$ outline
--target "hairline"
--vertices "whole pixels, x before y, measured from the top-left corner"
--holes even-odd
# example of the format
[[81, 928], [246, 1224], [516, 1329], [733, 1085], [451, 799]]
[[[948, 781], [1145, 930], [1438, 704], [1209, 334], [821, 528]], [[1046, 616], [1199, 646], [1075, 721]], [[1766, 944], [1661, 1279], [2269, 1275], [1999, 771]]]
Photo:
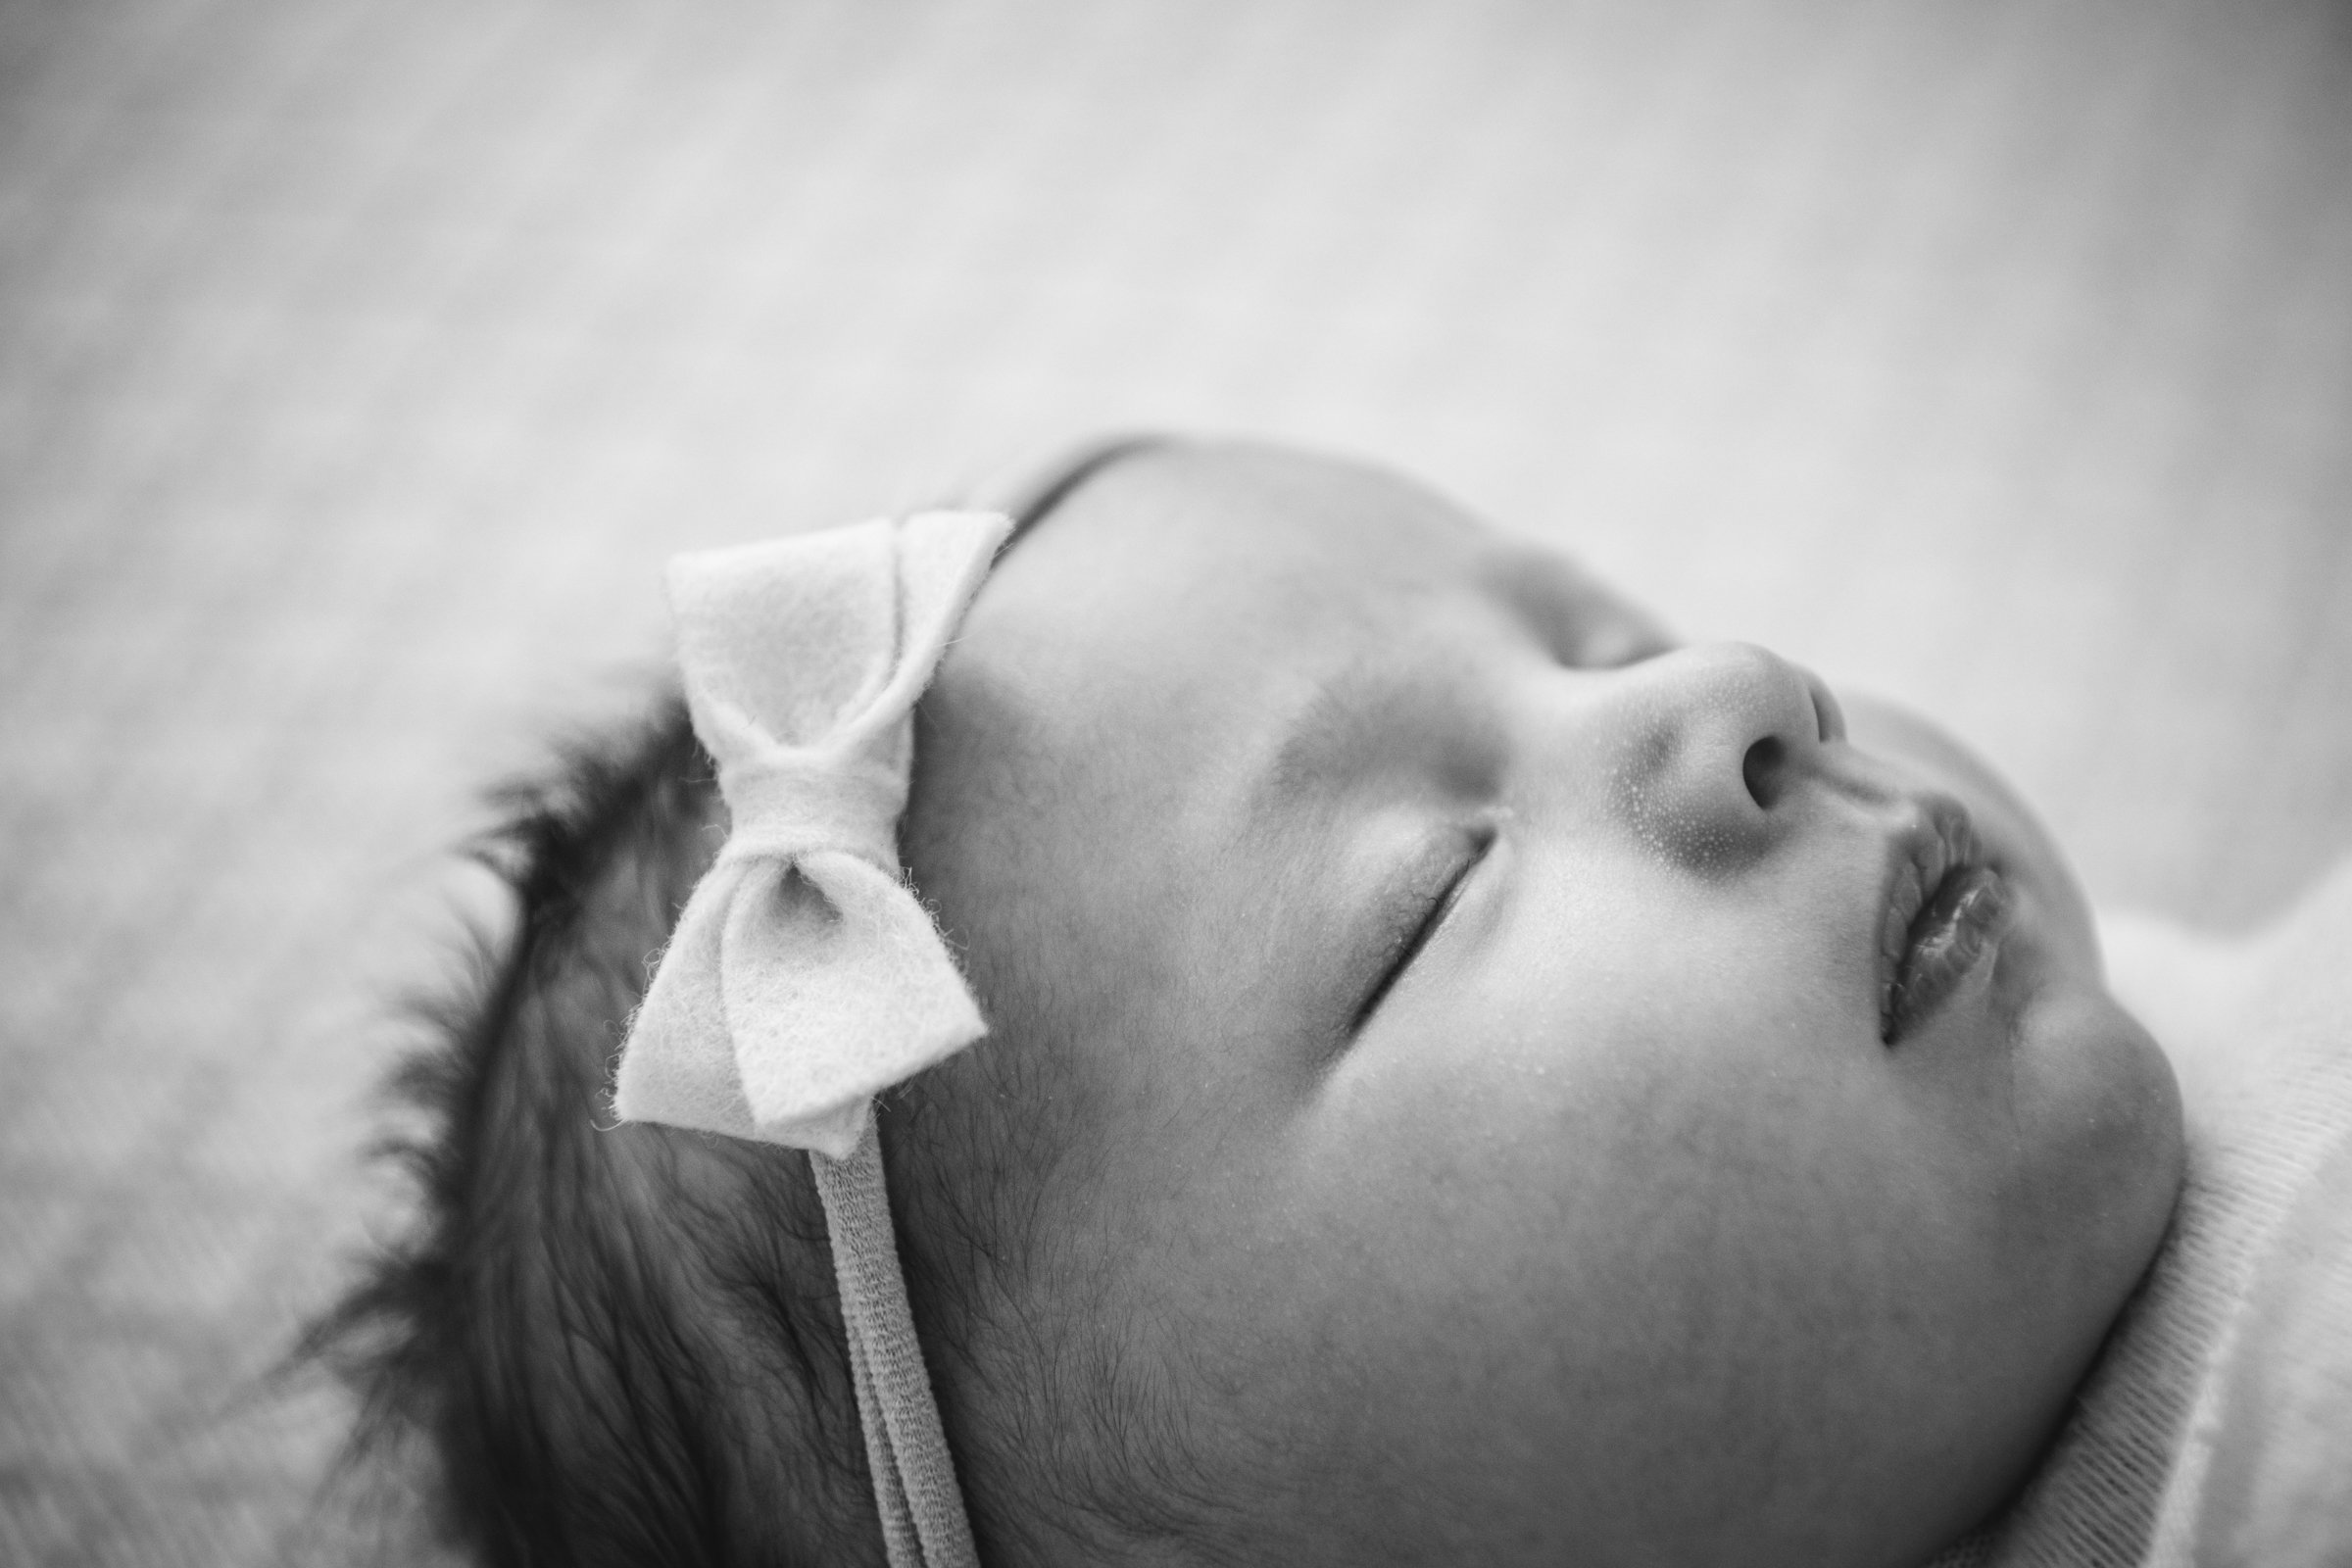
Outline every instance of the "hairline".
[[1172, 437], [1151, 433], [1099, 438], [1082, 443], [1027, 475], [1011, 487], [1003, 507], [1014, 522], [1012, 531], [998, 553], [999, 561], [1090, 481], [1126, 458], [1174, 445]]

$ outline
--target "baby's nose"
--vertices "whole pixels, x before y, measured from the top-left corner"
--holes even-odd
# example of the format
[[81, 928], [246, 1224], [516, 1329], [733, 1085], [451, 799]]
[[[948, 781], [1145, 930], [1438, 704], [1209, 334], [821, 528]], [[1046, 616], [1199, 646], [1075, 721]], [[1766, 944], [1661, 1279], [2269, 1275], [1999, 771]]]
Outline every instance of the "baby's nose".
[[1792, 800], [1803, 780], [1819, 773], [1821, 747], [1844, 736], [1842, 715], [1824, 682], [1810, 672], [1755, 645], [1725, 642], [1685, 648], [1630, 668], [1627, 744], [1611, 781], [1615, 804], [1641, 837], [1671, 857], [1700, 869], [1729, 869], [1769, 848], [1790, 820]]

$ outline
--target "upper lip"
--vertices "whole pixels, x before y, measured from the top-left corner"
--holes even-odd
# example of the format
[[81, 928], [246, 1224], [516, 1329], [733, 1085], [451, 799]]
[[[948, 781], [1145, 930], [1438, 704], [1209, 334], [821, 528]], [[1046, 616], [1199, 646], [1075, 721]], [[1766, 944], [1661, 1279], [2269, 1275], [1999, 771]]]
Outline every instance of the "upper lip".
[[1882, 1018], [1886, 1017], [1902, 965], [1909, 953], [1912, 925], [1945, 879], [1955, 871], [1985, 864], [1967, 809], [1955, 799], [1938, 793], [1914, 797], [1888, 843], [1879, 937], [1879, 1000]]

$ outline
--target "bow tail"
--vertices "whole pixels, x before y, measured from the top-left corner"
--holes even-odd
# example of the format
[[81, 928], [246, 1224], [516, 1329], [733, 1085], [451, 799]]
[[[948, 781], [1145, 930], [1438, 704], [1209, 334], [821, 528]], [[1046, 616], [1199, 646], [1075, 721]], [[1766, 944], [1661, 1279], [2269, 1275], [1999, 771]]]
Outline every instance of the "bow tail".
[[747, 875], [728, 903], [718, 957], [725, 1040], [731, 1040], [741, 1095], [759, 1138], [814, 1149], [846, 1160], [858, 1144], [869, 1099], [982, 1037], [986, 1025], [944, 941], [913, 894], [900, 881], [852, 853], [819, 850], [802, 856], [789, 867], [759, 862], [765, 875]]
[[612, 1109], [623, 1120], [658, 1122], [747, 1138], [757, 1136], [754, 1116], [743, 1092], [716, 978], [727, 914], [748, 868], [719, 865], [703, 879], [689, 899], [631, 1026], [616, 1077]]

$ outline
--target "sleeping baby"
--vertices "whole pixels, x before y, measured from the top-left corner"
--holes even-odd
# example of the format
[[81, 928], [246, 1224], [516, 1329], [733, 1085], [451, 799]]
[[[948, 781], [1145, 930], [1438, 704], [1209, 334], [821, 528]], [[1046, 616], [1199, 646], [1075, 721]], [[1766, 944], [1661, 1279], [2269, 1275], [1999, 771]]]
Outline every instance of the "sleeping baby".
[[[2313, 1404], [2318, 1429], [2230, 1435], [2234, 1385], [2305, 1364], [2328, 1279], [2288, 1280], [2283, 1327], [2232, 1361], [2240, 1306], [2269, 1300], [2264, 1248], [2293, 1217], [2352, 1117], [2342, 1051], [2297, 1045], [2294, 1111], [2255, 1094], [2230, 1021], [2254, 960], [2139, 936], [2137, 1016], [2109, 990], [2090, 911], [2051, 842], [1997, 777], [1935, 728], [1745, 644], [1686, 645], [1575, 566], [1380, 470], [1266, 448], [1155, 441], [1099, 450], [1001, 515], [934, 513], [681, 559], [671, 572], [683, 696], [527, 795], [480, 853], [512, 885], [514, 916], [413, 1082], [432, 1107], [419, 1225], [325, 1327], [363, 1392], [365, 1434], [422, 1440], [450, 1533], [487, 1564], [1919, 1564], [2217, 1559], [2267, 1519], [2326, 1520], [2328, 1480], [2250, 1472], [2224, 1522], [2204, 1506], [2251, 1444], [2308, 1456], [2352, 1403]], [[2289, 1111], [2312, 1124], [2281, 1170], [2223, 1192]], [[2152, 1007], [2211, 1046], [2174, 1071]]]

